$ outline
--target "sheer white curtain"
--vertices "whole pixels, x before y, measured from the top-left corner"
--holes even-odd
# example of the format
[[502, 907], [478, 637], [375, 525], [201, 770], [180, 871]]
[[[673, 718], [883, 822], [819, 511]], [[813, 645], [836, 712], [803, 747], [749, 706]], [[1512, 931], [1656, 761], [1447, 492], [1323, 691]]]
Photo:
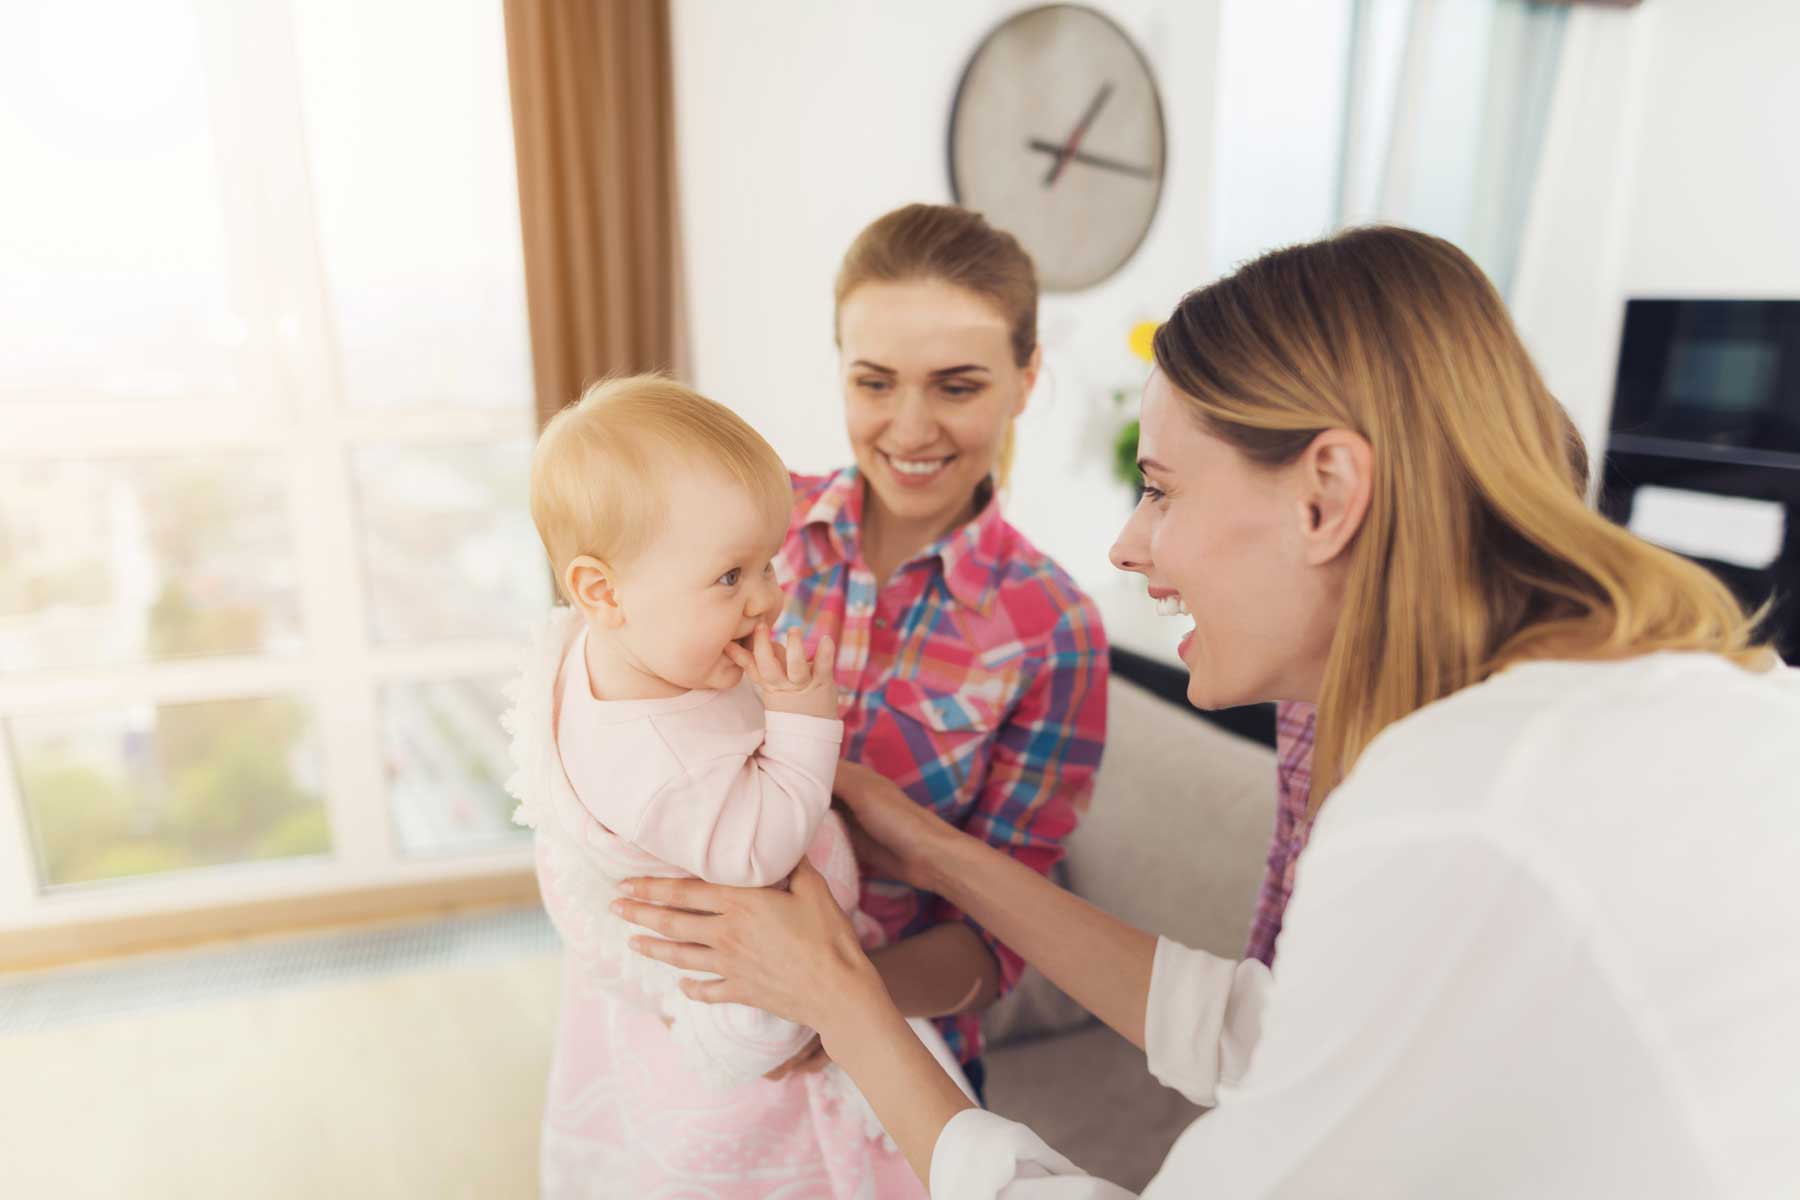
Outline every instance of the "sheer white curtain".
[[1356, 0], [1352, 22], [1351, 72], [1339, 206], [1341, 223], [1390, 220], [1447, 237], [1471, 254], [1506, 295], [1514, 278], [1553, 95], [1567, 10], [1520, 0]]

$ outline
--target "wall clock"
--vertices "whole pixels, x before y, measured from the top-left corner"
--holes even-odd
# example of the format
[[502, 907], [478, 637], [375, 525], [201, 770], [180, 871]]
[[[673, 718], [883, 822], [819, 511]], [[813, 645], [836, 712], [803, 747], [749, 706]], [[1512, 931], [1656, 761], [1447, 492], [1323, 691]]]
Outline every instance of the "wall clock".
[[1141, 243], [1155, 215], [1162, 187], [1166, 141], [1160, 99], [1149, 64], [1127, 34], [1108, 17], [1087, 6], [1055, 3], [1022, 11], [995, 28], [976, 49], [964, 71], [952, 107], [948, 140], [951, 192], [958, 204], [984, 214], [993, 225], [1015, 235], [1036, 262], [1041, 287], [1054, 291], [1074, 291], [1099, 283], [1121, 267]]

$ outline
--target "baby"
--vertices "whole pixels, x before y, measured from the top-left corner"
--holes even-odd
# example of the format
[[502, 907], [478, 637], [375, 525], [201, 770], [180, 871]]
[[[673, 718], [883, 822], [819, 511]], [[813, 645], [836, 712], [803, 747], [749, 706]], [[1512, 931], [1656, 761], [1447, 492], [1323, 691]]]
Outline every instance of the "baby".
[[[846, 1077], [789, 1079], [811, 1093], [757, 1081], [807, 1048], [813, 1032], [756, 1009], [691, 1001], [678, 987], [682, 972], [629, 951], [627, 939], [647, 935], [608, 912], [619, 881], [636, 875], [691, 876], [738, 887], [779, 885], [806, 854], [821, 872], [867, 945], [880, 944], [879, 928], [857, 910], [858, 876], [847, 833], [828, 807], [844, 729], [837, 715], [833, 641], [822, 637], [810, 662], [794, 636], [778, 653], [769, 636], [784, 601], [770, 564], [785, 539], [792, 501], [788, 474], [771, 447], [730, 410], [662, 377], [634, 377], [598, 384], [544, 428], [531, 466], [531, 512], [569, 606], [556, 608], [521, 677], [511, 713], [519, 821], [534, 828], [540, 890], [565, 945], [564, 999], [546, 1118], [543, 1184], [546, 1194], [582, 1194], [599, 1170], [624, 1194], [685, 1179], [686, 1166], [713, 1179], [727, 1158], [767, 1182], [785, 1171], [824, 1171], [834, 1194], [847, 1177], [909, 1178]], [[948, 1051], [929, 1024], [914, 1026], [948, 1064]], [[848, 1177], [844, 1141], [857, 1143]], [[799, 1137], [787, 1124], [819, 1124]]]

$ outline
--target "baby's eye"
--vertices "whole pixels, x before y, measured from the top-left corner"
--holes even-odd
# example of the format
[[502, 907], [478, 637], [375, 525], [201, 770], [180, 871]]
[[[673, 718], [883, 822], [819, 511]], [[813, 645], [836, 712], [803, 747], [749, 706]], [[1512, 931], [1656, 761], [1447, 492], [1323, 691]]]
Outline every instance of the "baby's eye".
[[742, 577], [742, 568], [733, 568], [719, 577], [716, 582], [727, 587], [735, 587]]

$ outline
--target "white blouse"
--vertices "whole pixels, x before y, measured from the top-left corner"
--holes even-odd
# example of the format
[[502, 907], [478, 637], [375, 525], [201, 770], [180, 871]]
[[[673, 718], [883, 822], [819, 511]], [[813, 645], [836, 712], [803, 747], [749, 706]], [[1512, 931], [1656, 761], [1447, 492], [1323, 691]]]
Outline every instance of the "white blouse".
[[[1301, 860], [1274, 971], [1159, 942], [1147, 1010], [1147, 1060], [1157, 1079], [1212, 1109], [1181, 1135], [1144, 1198], [1282, 1196], [1767, 1196], [1800, 1194], [1800, 671], [1751, 674], [1710, 655], [1660, 654], [1614, 664], [1536, 663], [1517, 666], [1400, 721], [1377, 738], [1326, 806]], [[1022, 1126], [974, 1109], [952, 1119], [936, 1144], [929, 1183], [936, 1200], [1121, 1200], [1132, 1193], [1084, 1174]]]

